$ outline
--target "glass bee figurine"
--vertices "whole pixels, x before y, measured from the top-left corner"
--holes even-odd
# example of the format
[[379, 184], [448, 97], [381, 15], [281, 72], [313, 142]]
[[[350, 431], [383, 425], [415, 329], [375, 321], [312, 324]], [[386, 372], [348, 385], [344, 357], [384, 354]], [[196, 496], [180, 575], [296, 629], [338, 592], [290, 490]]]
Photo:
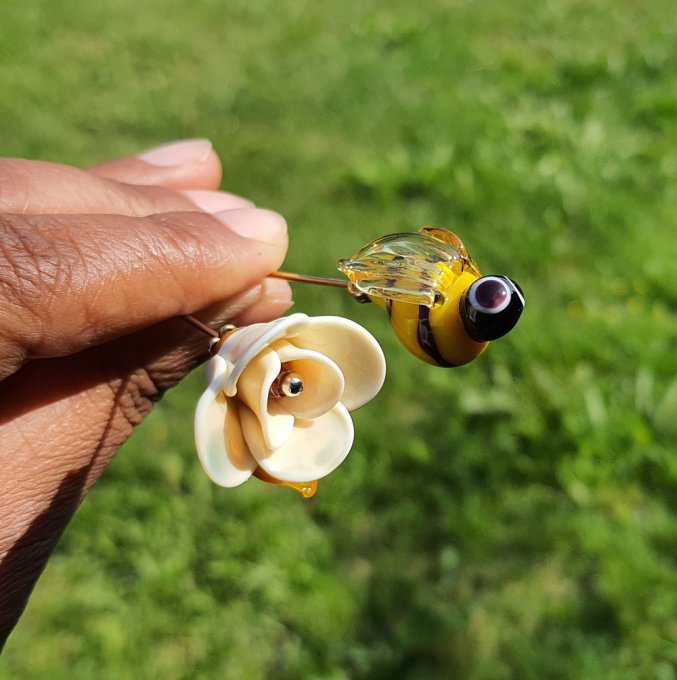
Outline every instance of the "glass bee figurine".
[[395, 333], [404, 346], [419, 359], [436, 366], [454, 367], [469, 363], [483, 352], [489, 342], [505, 335], [515, 326], [525, 306], [522, 289], [511, 279], [502, 275], [483, 276], [458, 236], [444, 228], [424, 227], [415, 233], [399, 233], [387, 235], [372, 241], [350, 258], [339, 260], [338, 269], [349, 281], [278, 272], [272, 275], [287, 280], [343, 287], [360, 302], [373, 302], [386, 310]]

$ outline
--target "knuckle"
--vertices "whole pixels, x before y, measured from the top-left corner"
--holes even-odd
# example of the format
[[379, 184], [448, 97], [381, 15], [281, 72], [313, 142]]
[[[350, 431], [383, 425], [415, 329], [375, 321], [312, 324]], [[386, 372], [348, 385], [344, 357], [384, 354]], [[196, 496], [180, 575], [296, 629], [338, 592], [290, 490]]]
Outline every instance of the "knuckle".
[[39, 244], [40, 236], [26, 229], [25, 220], [19, 216], [3, 214], [0, 218], [0, 254], [2, 258], [0, 262], [0, 295], [4, 303], [8, 301], [19, 307], [30, 306], [38, 294], [38, 280], [42, 270], [39, 261], [39, 251], [43, 249]]
[[63, 247], [56, 247], [54, 240], [45, 235], [42, 230], [38, 230], [30, 217], [6, 214], [0, 214], [0, 303], [4, 306], [8, 305], [20, 314], [22, 325], [27, 321], [43, 318], [49, 307], [49, 300], [54, 291], [64, 286], [68, 287], [72, 276], [72, 257], [64, 257]]
[[137, 368], [116, 387], [110, 386], [114, 391], [116, 401], [120, 412], [127, 424], [133, 428], [139, 425], [152, 409], [154, 403], [160, 399], [165, 390], [154, 380], [150, 372], [144, 368]]

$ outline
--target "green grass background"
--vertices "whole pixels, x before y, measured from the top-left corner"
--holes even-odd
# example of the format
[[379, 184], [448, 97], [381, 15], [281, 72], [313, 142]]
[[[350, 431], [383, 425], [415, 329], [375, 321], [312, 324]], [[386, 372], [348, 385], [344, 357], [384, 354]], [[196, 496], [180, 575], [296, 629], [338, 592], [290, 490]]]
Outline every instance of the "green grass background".
[[83, 164], [128, 154], [170, 139], [209, 136], [225, 161], [224, 187], [284, 213], [291, 227], [288, 269], [331, 275], [335, 261], [376, 236], [433, 222], [457, 230], [484, 271], [510, 274], [523, 286], [529, 303], [520, 326], [470, 367], [448, 371], [424, 366], [399, 347], [379, 310], [355, 304], [336, 290], [296, 290], [296, 311], [346, 315], [366, 325], [384, 345], [390, 371], [382, 395], [355, 415], [356, 441], [352, 454], [311, 501], [254, 480], [237, 490], [221, 490], [207, 481], [192, 450], [192, 411], [203, 384], [200, 370], [171, 392], [115, 460], [68, 528], [0, 662], [0, 678], [435, 679], [491, 680], [545, 678], [674, 680], [677, 676], [677, 59], [677, 14], [672, 0], [501, 0], [408, 2], [365, 0], [25, 1], [0, 3], [0, 153]]

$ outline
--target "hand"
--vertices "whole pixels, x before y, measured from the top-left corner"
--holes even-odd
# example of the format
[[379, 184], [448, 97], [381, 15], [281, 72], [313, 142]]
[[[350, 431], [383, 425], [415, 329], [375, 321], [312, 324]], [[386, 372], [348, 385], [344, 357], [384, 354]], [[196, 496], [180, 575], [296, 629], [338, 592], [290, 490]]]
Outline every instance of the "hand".
[[287, 246], [286, 224], [280, 216], [233, 195], [216, 192], [221, 176], [220, 162], [207, 140], [193, 140], [154, 149], [140, 156], [107, 163], [85, 171], [63, 165], [15, 159], [0, 159], [0, 646], [13, 627], [58, 538], [84, 495], [163, 392], [183, 378], [206, 354], [209, 339], [177, 316], [193, 313], [215, 328], [227, 320], [242, 324], [274, 319], [292, 304], [287, 283], [264, 278], [283, 262]]

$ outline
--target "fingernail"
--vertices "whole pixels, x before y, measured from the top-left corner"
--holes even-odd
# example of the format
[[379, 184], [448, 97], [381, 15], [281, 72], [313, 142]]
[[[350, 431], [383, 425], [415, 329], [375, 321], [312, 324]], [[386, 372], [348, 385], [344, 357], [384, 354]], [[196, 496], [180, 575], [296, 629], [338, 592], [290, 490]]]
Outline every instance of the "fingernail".
[[256, 207], [254, 203], [242, 197], [225, 192], [201, 190], [186, 190], [181, 192], [200, 209], [209, 213], [214, 213], [242, 208], [251, 208]]
[[175, 166], [192, 163], [202, 163], [207, 160], [212, 149], [212, 145], [210, 141], [206, 139], [191, 139], [166, 144], [153, 148], [142, 153], [136, 157], [151, 165], [166, 167], [169, 166]]
[[270, 210], [257, 208], [250, 208], [246, 209], [236, 209], [215, 213], [214, 217], [234, 232], [243, 237], [262, 241], [275, 242], [283, 239], [287, 232], [286, 222], [282, 216]]

